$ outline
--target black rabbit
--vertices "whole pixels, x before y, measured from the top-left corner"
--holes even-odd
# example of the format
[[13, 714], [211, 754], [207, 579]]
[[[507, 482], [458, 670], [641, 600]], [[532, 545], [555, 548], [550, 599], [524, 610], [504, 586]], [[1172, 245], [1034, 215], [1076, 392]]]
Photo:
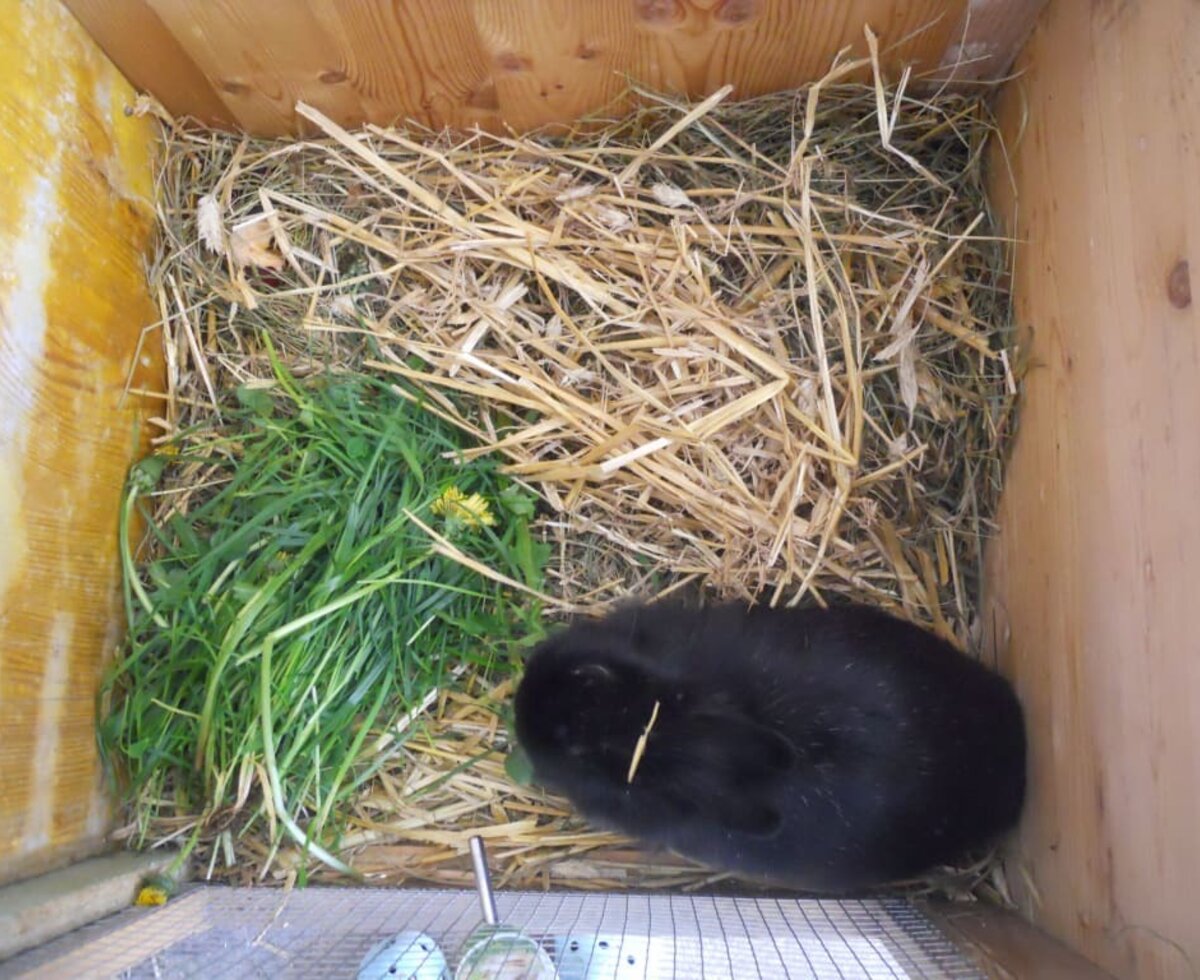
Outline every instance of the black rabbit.
[[[816, 891], [853, 891], [900, 880], [958, 861], [1014, 825], [1021, 810], [1025, 786], [1025, 737], [1021, 706], [1007, 681], [921, 628], [866, 606], [785, 610], [724, 606], [696, 609], [665, 603], [627, 606], [598, 621], [579, 621], [535, 649], [515, 698], [516, 735], [540, 782], [565, 794], [587, 819], [720, 868]], [[636, 746], [649, 724], [643, 753], [632, 767]]]

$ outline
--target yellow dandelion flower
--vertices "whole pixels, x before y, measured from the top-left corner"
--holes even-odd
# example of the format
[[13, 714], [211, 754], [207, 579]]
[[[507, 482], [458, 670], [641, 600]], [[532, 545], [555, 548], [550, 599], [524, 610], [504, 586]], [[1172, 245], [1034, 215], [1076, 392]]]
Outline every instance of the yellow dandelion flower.
[[163, 905], [177, 892], [178, 882], [169, 872], [151, 874], [142, 882], [136, 897], [134, 904], [140, 906], [152, 906]]
[[432, 512], [437, 515], [457, 519], [468, 527], [476, 528], [482, 525], [493, 526], [496, 522], [486, 499], [477, 493], [466, 495], [456, 486], [448, 486], [432, 506]]
[[140, 890], [135, 901], [135, 905], [140, 906], [160, 906], [164, 904], [168, 901], [168, 894], [164, 888], [154, 885], [147, 885]]

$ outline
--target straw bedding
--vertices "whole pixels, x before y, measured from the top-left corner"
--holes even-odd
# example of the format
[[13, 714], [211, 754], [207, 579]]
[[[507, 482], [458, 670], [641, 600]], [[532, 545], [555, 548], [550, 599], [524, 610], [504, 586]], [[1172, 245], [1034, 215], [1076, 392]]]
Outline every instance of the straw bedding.
[[[870, 63], [840, 64], [818, 85], [737, 103], [724, 90], [696, 106], [641, 92], [619, 120], [593, 119], [568, 134], [495, 137], [374, 128], [350, 134], [304, 105], [312, 137], [287, 143], [250, 140], [164, 121], [169, 147], [161, 179], [162, 252], [153, 271], [163, 316], [145, 342], [165, 344], [170, 378], [155, 438], [169, 445], [184, 428], [205, 423], [235, 386], [271, 383], [263, 332], [295, 375], [368, 371], [473, 437], [467, 457], [492, 456], [542, 500], [536, 531], [553, 546], [546, 574], [549, 609], [589, 612], [622, 595], [688, 587], [778, 605], [854, 598], [888, 607], [966, 646], [976, 642], [979, 569], [1015, 412], [1017, 353], [1009, 338], [1004, 245], [993, 236], [982, 187], [982, 154], [992, 128], [982, 99], [945, 94], [918, 99], [900, 89], [844, 82]], [[432, 698], [353, 806], [341, 855], [361, 872], [391, 879], [464, 882], [467, 829], [484, 826], [504, 885], [695, 886], [711, 876], [674, 858], [639, 858], [619, 839], [586, 830], [564, 804], [507, 776], [505, 706], [514, 678], [467, 675]], [[214, 875], [288, 875], [302, 862], [295, 850], [203, 832], [200, 850]], [[156, 828], [161, 838], [193, 826], [183, 811]]]

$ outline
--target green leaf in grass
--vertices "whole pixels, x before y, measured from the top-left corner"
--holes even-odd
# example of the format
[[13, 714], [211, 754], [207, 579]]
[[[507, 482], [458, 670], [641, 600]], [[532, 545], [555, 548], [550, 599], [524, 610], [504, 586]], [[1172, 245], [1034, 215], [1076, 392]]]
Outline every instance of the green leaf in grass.
[[505, 772], [512, 781], [520, 786], [531, 786], [534, 782], [534, 774], [531, 762], [528, 757], [520, 747], [515, 744], [505, 758]]

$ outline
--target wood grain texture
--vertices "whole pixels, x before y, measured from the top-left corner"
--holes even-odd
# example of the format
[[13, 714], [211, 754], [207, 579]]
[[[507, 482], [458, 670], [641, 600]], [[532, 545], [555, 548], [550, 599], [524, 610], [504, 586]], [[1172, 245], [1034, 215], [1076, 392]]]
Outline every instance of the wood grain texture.
[[207, 79], [241, 128], [249, 132], [280, 133], [292, 128], [294, 103], [300, 99], [313, 102], [321, 110], [358, 125], [364, 114], [357, 93], [337, 77], [340, 73], [330, 60], [337, 52], [308, 4], [287, 0], [258, 0], [251, 4], [235, 0], [207, 0], [202, 4], [185, 0], [145, 0]]
[[[344, 126], [409, 118], [434, 127], [528, 128], [570, 121], [612, 103], [630, 78], [649, 87], [697, 98], [732, 82], [739, 97], [791, 87], [821, 76], [842, 48], [864, 54], [863, 24], [879, 33], [889, 69], [934, 70], [952, 48], [987, 43], [986, 32], [994, 32], [996, 56], [985, 64], [1006, 64], [1036, 11], [1036, 0], [991, 0], [983, 5], [962, 0], [451, 0], [258, 0], [204, 0], [64, 0], [128, 77], [157, 96], [171, 111], [269, 136], [301, 131], [292, 107], [298, 98], [313, 104]], [[963, 77], [987, 73], [982, 61], [963, 70]]]
[[[362, 119], [386, 126], [405, 116], [437, 130], [450, 123], [496, 127], [499, 123], [491, 67], [476, 34], [469, 0], [410, 0], [404, 4], [360, 3], [310, 3], [311, 12], [332, 42], [333, 84], [346, 86], [358, 96]], [[325, 114], [337, 118], [328, 108]]]
[[[119, 621], [115, 520], [121, 487], [134, 445], [134, 424], [143, 406], [121, 397], [142, 328], [156, 318], [141, 267], [153, 226], [151, 162], [156, 134], [149, 120], [125, 117], [124, 108], [135, 94], [75, 20], [60, 5], [0, 0], [0, 167], [0, 492], [0, 879], [30, 874], [96, 849], [108, 828], [108, 804], [100, 790], [94, 723], [94, 699], [101, 661], [115, 643]], [[154, 384], [162, 370], [150, 343], [133, 377], [140, 384]]]
[[234, 124], [234, 118], [195, 64], [145, 0], [130, 0], [117, 4], [104, 0], [70, 0], [69, 7], [93, 38], [102, 38], [104, 50], [108, 57], [121, 68], [129, 81], [140, 90], [152, 90], [164, 104], [186, 106], [186, 113], [206, 125], [228, 127]]
[[1025, 75], [1005, 90], [1000, 117], [1010, 146], [1013, 182], [1004, 166], [993, 167], [993, 198], [1004, 216], [1020, 215], [1014, 284], [1019, 324], [1032, 331], [1034, 361], [1003, 501], [1000, 536], [989, 554], [988, 608], [1007, 658], [1028, 712], [1031, 743], [1031, 799], [1009, 873], [1026, 915], [1119, 977], [1194, 978], [1200, 968], [1200, 919], [1194, 899], [1200, 876], [1200, 644], [1196, 626], [1200, 597], [1200, 294], [1200, 7], [1192, 0], [1158, 0], [1154, 4], [1098, 0], [1092, 3], [1051, 3], [1018, 67]]
[[1114, 978], [1063, 944], [1050, 937], [1014, 913], [981, 903], [965, 904], [938, 902], [922, 904], [921, 908], [973, 962], [988, 980], [1109, 980]]
[[972, 0], [943, 55], [941, 68], [934, 76], [940, 80], [956, 82], [1002, 79], [1009, 70], [1031, 32], [1039, 14], [1049, 0]]
[[567, 0], [532, 0], [518, 5], [509, 0], [477, 0], [473, 6], [481, 43], [490, 57], [501, 119], [513, 128], [525, 130], [549, 123], [572, 120], [603, 105], [618, 113], [624, 108], [614, 102], [631, 79], [652, 89], [695, 97], [704, 96], [731, 82], [738, 98], [793, 87], [821, 76], [844, 47], [855, 57], [866, 54], [863, 25], [868, 23], [879, 34], [892, 70], [904, 65], [932, 68], [949, 42], [965, 4], [902, 4], [886, 0], [861, 0], [833, 5], [825, 0], [642, 0], [580, 4]]

